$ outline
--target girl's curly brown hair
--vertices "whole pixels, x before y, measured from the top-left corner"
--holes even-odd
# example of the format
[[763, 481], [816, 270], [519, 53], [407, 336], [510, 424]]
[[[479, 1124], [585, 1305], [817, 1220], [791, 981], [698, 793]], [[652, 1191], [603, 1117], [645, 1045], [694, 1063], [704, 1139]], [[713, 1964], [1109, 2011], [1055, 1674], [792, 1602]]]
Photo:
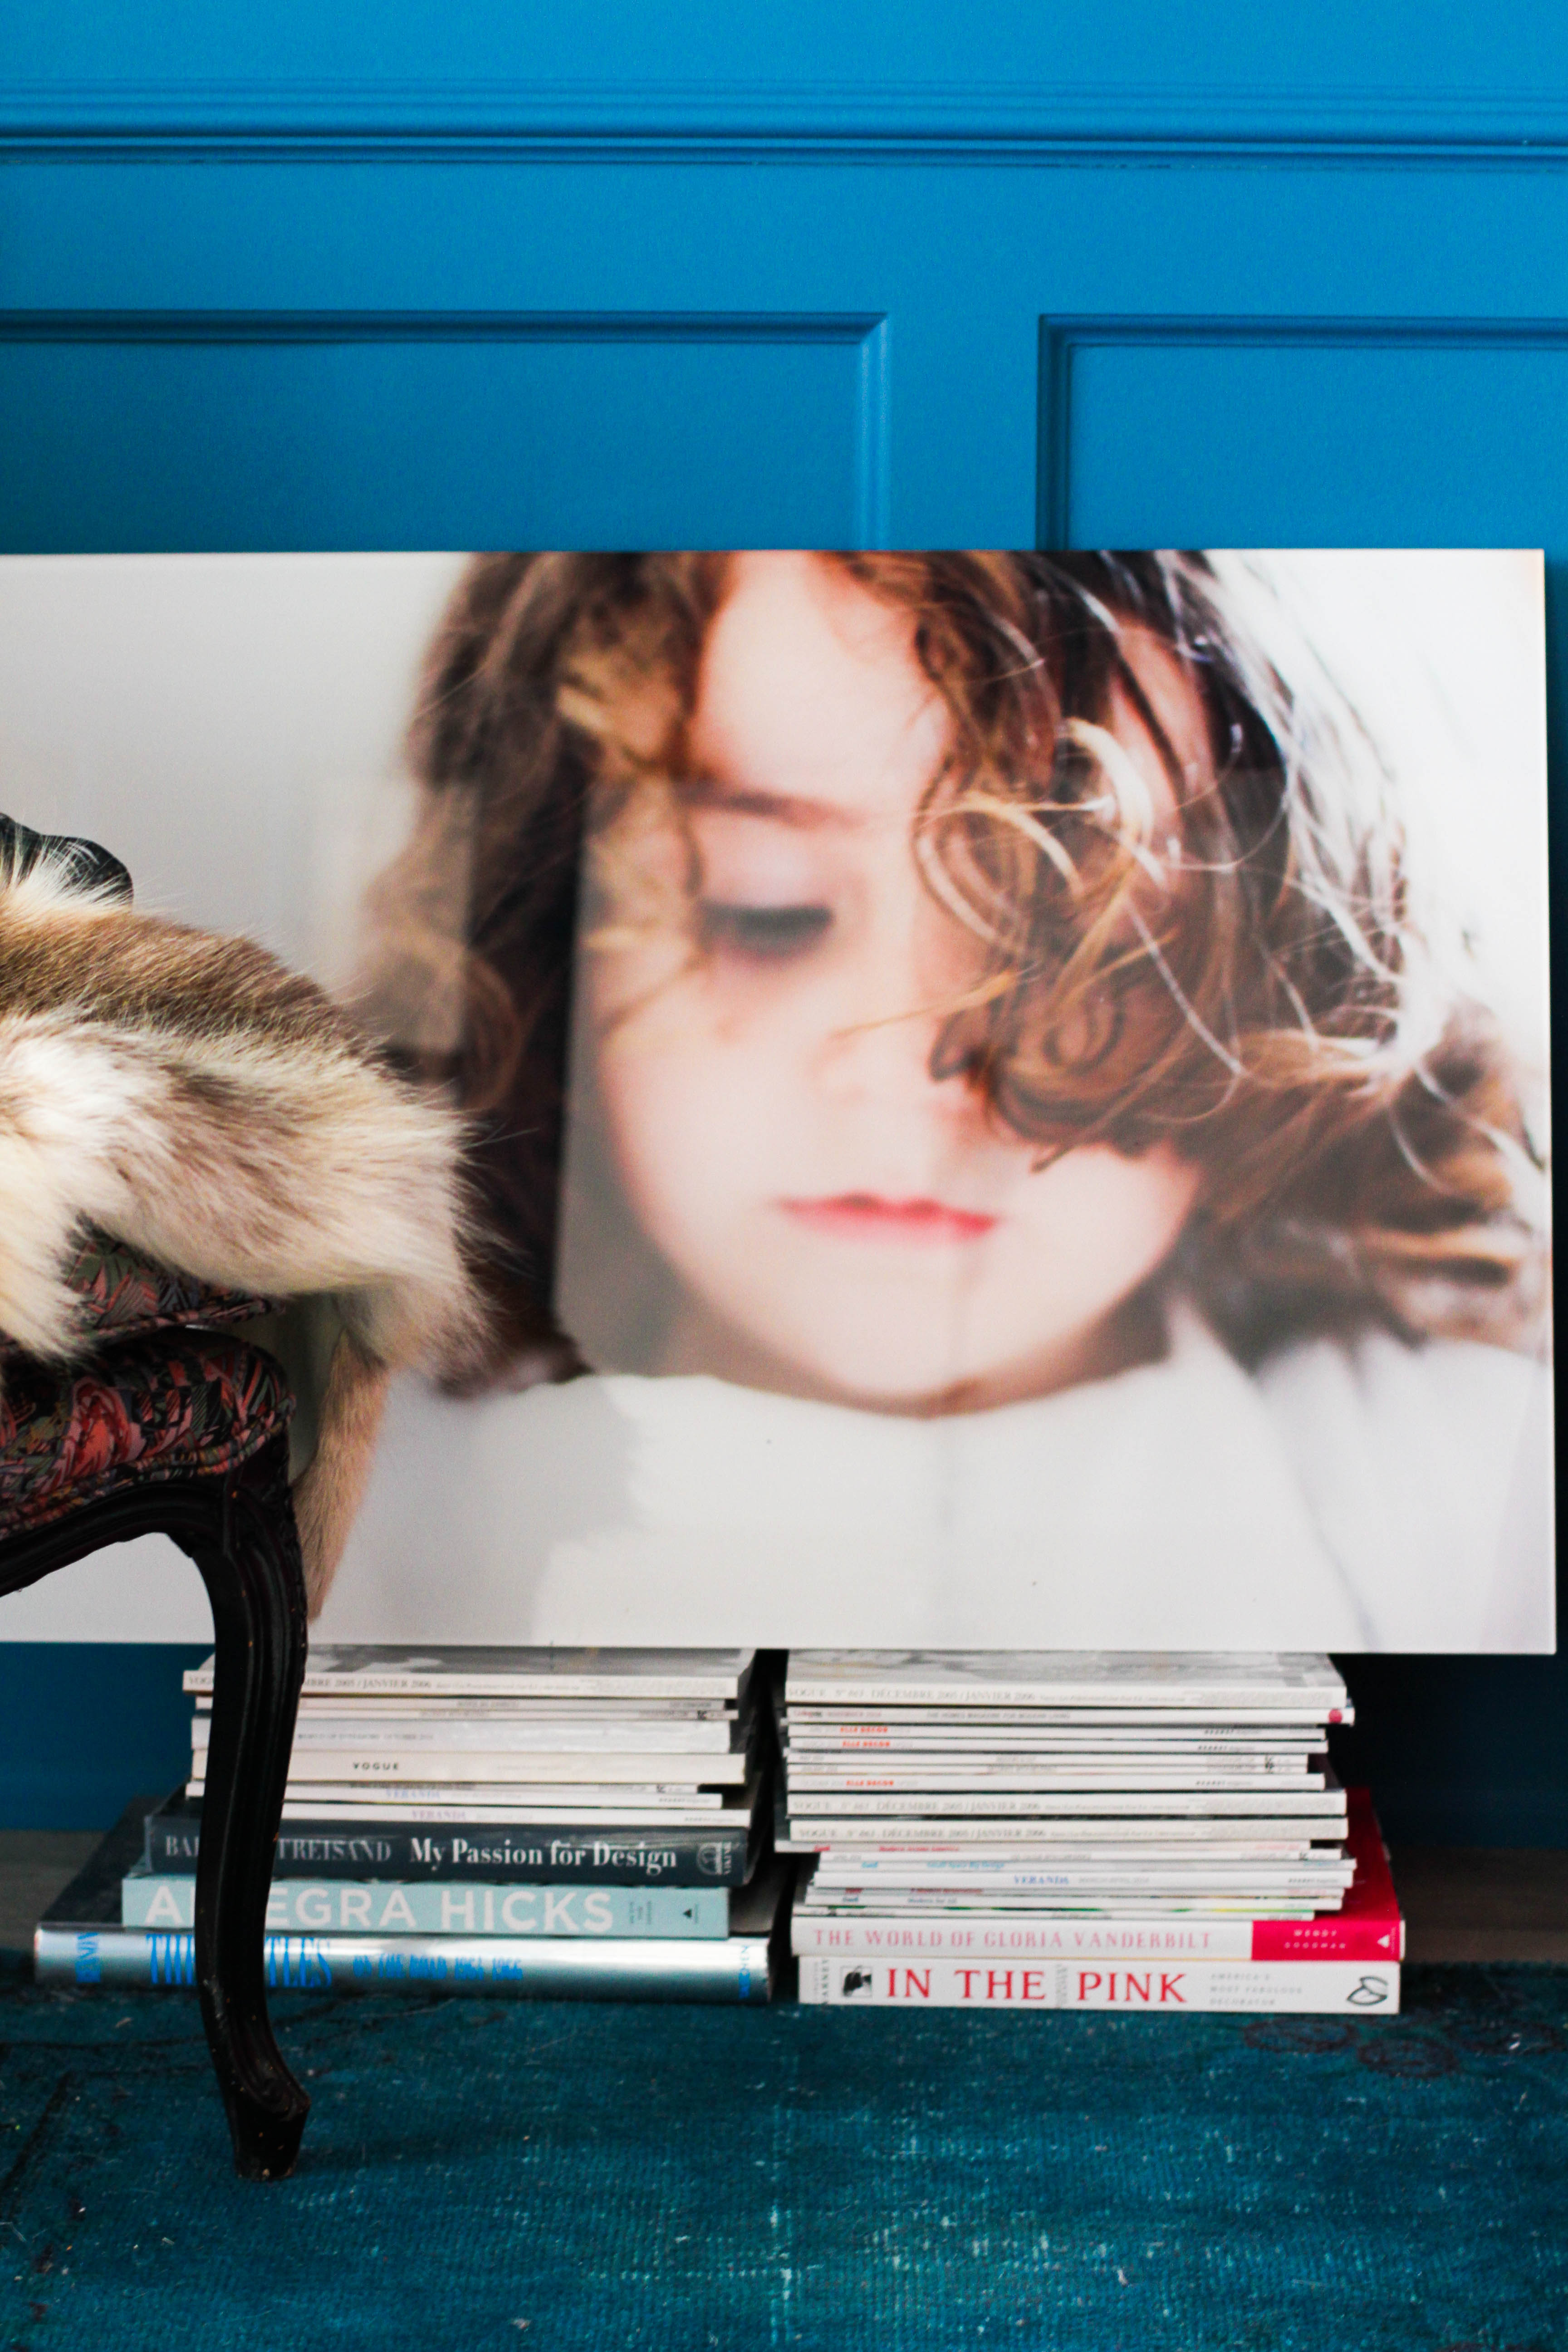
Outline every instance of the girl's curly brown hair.
[[[1494, 1019], [1446, 977], [1415, 887], [1388, 776], [1353, 714], [1308, 657], [1271, 659], [1232, 572], [1198, 552], [826, 554], [911, 624], [914, 652], [950, 714], [949, 752], [926, 789], [912, 843], [929, 888], [983, 942], [984, 974], [944, 1024], [932, 1076], [966, 1073], [1001, 1124], [1050, 1155], [1094, 1141], [1131, 1156], [1168, 1140], [1205, 1179], [1179, 1255], [1184, 1276], [1237, 1351], [1250, 1360], [1298, 1329], [1377, 1320], [1412, 1339], [1442, 1331], [1529, 1346], [1543, 1316], [1546, 1257], [1539, 1219], [1540, 1171], [1511, 1060]], [[707, 631], [725, 593], [727, 557], [689, 554], [481, 556], [468, 568], [432, 649], [410, 740], [425, 806], [411, 845], [375, 887], [371, 997], [383, 1029], [426, 1076], [450, 1084], [474, 1120], [473, 1171], [507, 1357], [532, 1364], [559, 1336], [551, 1321], [572, 971], [585, 844], [609, 845], [642, 792], [678, 793]], [[1147, 633], [1181, 664], [1206, 713], [1211, 771], [1184, 769], [1128, 656], [1131, 633]], [[1170, 777], [1174, 835], [1108, 727], [1114, 698], [1135, 710]]]

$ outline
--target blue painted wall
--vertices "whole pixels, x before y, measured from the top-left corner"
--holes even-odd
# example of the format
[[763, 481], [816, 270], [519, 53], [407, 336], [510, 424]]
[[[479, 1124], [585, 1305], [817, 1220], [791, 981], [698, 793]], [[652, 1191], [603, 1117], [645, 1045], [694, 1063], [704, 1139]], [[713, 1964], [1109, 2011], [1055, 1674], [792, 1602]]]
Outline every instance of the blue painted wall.
[[[710, 543], [1541, 544], [1548, 548], [1553, 721], [1568, 670], [1568, 15], [1554, 3], [1488, 12], [1324, 0], [1309, 11], [1215, 0], [1093, 11], [1057, 5], [685, 5], [674, 18], [633, 6], [164, 4], [157, 12], [11, 0], [0, 37], [0, 544], [12, 550]], [[1350, 1668], [1366, 1718], [1354, 1741], [1396, 1834], [1568, 1844], [1568, 1676], [1558, 1662], [1374, 1661]], [[131, 1789], [178, 1772], [181, 1716], [173, 1653], [0, 1652], [0, 1820], [107, 1821]]]

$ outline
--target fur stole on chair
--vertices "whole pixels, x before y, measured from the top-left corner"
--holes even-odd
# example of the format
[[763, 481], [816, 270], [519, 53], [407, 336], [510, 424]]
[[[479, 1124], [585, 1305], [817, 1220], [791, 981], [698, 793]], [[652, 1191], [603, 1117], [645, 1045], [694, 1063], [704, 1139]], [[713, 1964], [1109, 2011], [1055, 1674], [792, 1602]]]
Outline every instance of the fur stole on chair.
[[399, 1077], [321, 991], [249, 941], [203, 933], [132, 909], [122, 868], [91, 852], [0, 825], [0, 1328], [31, 1354], [66, 1362], [86, 1351], [74, 1296], [62, 1278], [86, 1227], [98, 1227], [150, 1258], [209, 1282], [281, 1300], [331, 1293], [342, 1324], [321, 1406], [317, 1453], [294, 1489], [313, 1614], [322, 1601], [364, 1487], [390, 1373], [415, 1365], [460, 1379], [482, 1353], [482, 1317], [464, 1264], [458, 1121]]

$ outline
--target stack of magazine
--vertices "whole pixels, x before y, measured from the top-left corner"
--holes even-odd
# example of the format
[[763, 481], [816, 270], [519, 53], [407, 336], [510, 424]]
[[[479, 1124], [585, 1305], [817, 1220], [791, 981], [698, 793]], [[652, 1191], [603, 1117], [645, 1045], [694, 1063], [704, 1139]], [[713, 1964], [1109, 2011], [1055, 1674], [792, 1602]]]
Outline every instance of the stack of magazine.
[[1403, 1932], [1384, 1851], [1364, 1791], [1349, 1803], [1326, 1756], [1328, 1727], [1352, 1717], [1343, 1682], [1327, 1657], [1276, 1654], [941, 1654], [794, 1651], [775, 1701], [784, 1759], [776, 1843], [805, 1861], [791, 1927], [803, 2000], [867, 2005], [1364, 2011], [1397, 2010]]
[[[268, 1978], [276, 1988], [453, 1990], [763, 2001], [773, 1990], [772, 1947], [789, 1874], [759, 1859], [765, 1839], [770, 1730], [758, 1711], [752, 1652], [325, 1648], [312, 1652], [300, 1704], [268, 1916]], [[44, 1982], [194, 1985], [195, 1882], [211, 1720], [212, 1660], [184, 1677], [194, 1701], [192, 1777], [184, 1790], [143, 1818], [129, 1817], [47, 1915], [36, 1936], [37, 1977]]]

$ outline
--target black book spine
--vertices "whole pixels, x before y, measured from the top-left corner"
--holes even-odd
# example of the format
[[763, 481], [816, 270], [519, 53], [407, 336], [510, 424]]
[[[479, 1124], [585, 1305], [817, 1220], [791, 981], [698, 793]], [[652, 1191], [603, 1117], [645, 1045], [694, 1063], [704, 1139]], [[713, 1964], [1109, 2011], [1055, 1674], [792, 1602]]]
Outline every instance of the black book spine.
[[[676, 1828], [667, 1832], [582, 1828], [403, 1823], [346, 1824], [304, 1821], [285, 1822], [279, 1832], [273, 1874], [279, 1877], [462, 1881], [683, 1887], [742, 1885], [748, 1875], [748, 1840], [741, 1831]], [[147, 1815], [145, 1856], [152, 1872], [186, 1875], [195, 1871], [199, 1843], [199, 1809], [169, 1808]]]

